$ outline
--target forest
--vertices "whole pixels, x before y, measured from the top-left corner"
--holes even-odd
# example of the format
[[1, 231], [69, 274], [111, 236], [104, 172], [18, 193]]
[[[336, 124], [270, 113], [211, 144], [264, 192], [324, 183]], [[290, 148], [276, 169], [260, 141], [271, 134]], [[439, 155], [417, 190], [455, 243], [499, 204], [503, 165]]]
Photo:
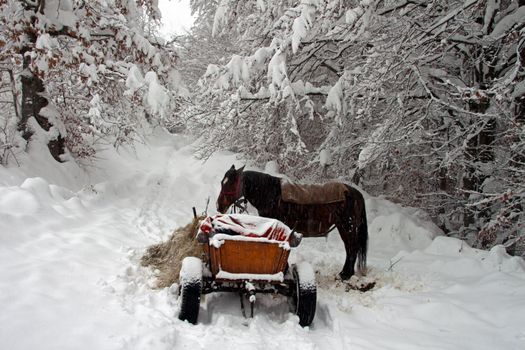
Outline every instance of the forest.
[[[185, 349], [418, 350], [422, 349], [463, 350], [525, 349], [525, 4], [524, 0], [0, 0], [0, 306], [0, 350], [162, 350]], [[191, 7], [193, 25], [184, 31], [167, 33], [164, 25], [181, 23], [180, 6]], [[248, 210], [248, 215], [234, 213], [239, 208]]]
[[156, 0], [107, 0], [103, 1], [43, 0], [0, 0], [0, 161], [3, 167], [19, 165], [21, 154], [33, 148], [47, 148], [57, 163], [75, 162], [89, 168], [101, 149], [142, 142], [153, 129], [160, 127], [172, 133], [183, 133], [203, 140], [195, 154], [205, 160], [220, 149], [240, 153], [254, 166], [274, 168], [298, 181], [315, 182], [337, 179], [355, 184], [368, 193], [407, 206], [423, 209], [445, 234], [465, 240], [472, 246], [487, 249], [502, 243], [510, 254], [525, 255], [524, 203], [525, 189], [525, 1], [500, 0], [332, 0], [250, 0], [190, 1], [196, 23], [186, 34], [163, 38], [159, 33], [161, 14]]

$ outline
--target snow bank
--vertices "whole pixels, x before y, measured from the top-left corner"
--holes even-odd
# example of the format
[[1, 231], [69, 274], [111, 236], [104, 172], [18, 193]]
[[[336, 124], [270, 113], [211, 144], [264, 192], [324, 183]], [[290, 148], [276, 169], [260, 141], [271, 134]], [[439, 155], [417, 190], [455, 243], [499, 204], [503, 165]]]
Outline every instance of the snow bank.
[[156, 271], [141, 268], [139, 260], [145, 248], [168, 237], [176, 226], [187, 223], [193, 205], [201, 213], [210, 197], [209, 214], [214, 213], [213, 203], [218, 194], [223, 174], [236, 159], [234, 154], [218, 153], [204, 163], [191, 157], [195, 146], [189, 138], [157, 133], [144, 145], [121, 149], [119, 153], [107, 149], [88, 174], [69, 164], [62, 164], [30, 154], [20, 169], [0, 167], [0, 312], [0, 349], [107, 349], [240, 348], [283, 347], [313, 349], [417, 349], [428, 348], [458, 350], [522, 349], [525, 343], [523, 324], [525, 320], [525, 267], [522, 259], [508, 256], [500, 245], [487, 252], [473, 249], [460, 241], [443, 236], [420, 210], [402, 207], [383, 199], [366, 196], [370, 241], [367, 278], [376, 283], [374, 288], [364, 293], [353, 290], [350, 284], [335, 279], [345, 260], [344, 247], [336, 230], [326, 238], [307, 238], [290, 255], [290, 262], [301, 266], [307, 261], [313, 268], [305, 280], [317, 279], [317, 315], [308, 330], [298, 326], [298, 317], [289, 312], [287, 299], [281, 296], [257, 295], [254, 319], [243, 319], [237, 293], [212, 293], [202, 300], [198, 323], [194, 326], [176, 319], [179, 309], [177, 287], [154, 289]]
[[[489, 251], [478, 250], [471, 247], [463, 241], [455, 238], [447, 237], [437, 237], [430, 246], [425, 249], [425, 253], [436, 255], [448, 258], [459, 258], [459, 261], [454, 259], [454, 263], [459, 262], [464, 264], [479, 263], [479, 267], [483, 270], [487, 271], [514, 272], [525, 272], [525, 263], [522, 258], [508, 256], [504, 247], [500, 245], [494, 247]], [[472, 271], [464, 271], [468, 276]], [[454, 269], [453, 273], [458, 273], [458, 269]]]
[[30, 147], [27, 153], [21, 153], [16, 155], [17, 161], [20, 165], [20, 168], [14, 164], [9, 165], [9, 167], [0, 166], [0, 186], [19, 186], [28, 178], [40, 177], [49, 183], [74, 190], [78, 190], [83, 187], [86, 182], [89, 181], [89, 175], [79, 164], [69, 160], [63, 163], [58, 163], [51, 155], [48, 150], [40, 147], [35, 146], [39, 143], [35, 142], [34, 147]]
[[193, 148], [184, 137], [176, 137], [158, 131], [146, 146], [122, 147], [118, 153], [110, 149], [101, 153], [99, 163], [87, 173], [72, 163], [58, 163], [35, 150], [20, 158], [21, 168], [0, 168], [0, 290], [0, 303], [3, 309], [0, 319], [0, 349], [104, 349], [141, 348], [147, 344], [147, 348], [160, 349], [163, 342], [157, 339], [158, 327], [171, 333], [176, 319], [175, 295], [170, 290], [154, 291], [153, 272], [139, 267], [139, 260], [144, 248], [169, 236], [175, 227], [189, 220], [192, 205], [200, 212], [205, 208], [207, 197], [217, 197], [223, 162], [230, 164], [236, 159], [234, 155], [220, 154], [205, 164], [191, 157]]
[[[404, 208], [386, 200], [378, 198], [368, 198], [366, 202], [368, 225], [370, 240], [370, 251], [380, 252], [384, 252], [386, 257], [391, 252], [420, 250], [426, 248], [430, 245], [435, 237], [441, 235], [442, 231], [427, 218], [424, 212], [414, 208]], [[384, 244], [388, 244], [387, 248]]]

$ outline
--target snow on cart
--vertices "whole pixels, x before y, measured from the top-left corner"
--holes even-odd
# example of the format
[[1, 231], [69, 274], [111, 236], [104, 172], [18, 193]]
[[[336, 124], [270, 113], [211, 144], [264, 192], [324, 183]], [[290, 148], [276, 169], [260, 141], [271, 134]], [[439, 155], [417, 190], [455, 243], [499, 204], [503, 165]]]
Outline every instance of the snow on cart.
[[257, 293], [271, 293], [284, 295], [292, 300], [293, 312], [298, 315], [300, 326], [309, 326], [314, 318], [316, 307], [316, 288], [315, 275], [311, 266], [305, 262], [289, 267], [288, 258], [291, 248], [297, 247], [301, 240], [301, 235], [294, 232], [287, 226], [278, 220], [242, 214], [225, 214], [208, 217], [201, 223], [197, 236], [198, 241], [204, 245], [204, 261], [195, 257], [188, 257], [183, 260], [180, 275], [181, 304], [179, 318], [195, 324], [197, 322], [201, 295], [216, 292], [237, 292], [240, 296], [242, 312], [245, 316], [244, 299], [248, 299], [250, 304], [250, 315], [252, 318]]

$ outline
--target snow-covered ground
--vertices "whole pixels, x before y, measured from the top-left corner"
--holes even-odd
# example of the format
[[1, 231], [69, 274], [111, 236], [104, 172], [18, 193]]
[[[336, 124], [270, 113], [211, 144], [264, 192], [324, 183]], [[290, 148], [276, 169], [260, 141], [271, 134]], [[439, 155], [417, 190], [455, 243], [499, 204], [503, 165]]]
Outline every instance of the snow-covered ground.
[[0, 349], [210, 349], [214, 348], [259, 349], [275, 348], [304, 349], [525, 349], [525, 264], [522, 259], [509, 257], [500, 246], [488, 252], [475, 250], [455, 239], [438, 236], [439, 232], [418, 210], [404, 208], [379, 198], [367, 198], [367, 209], [370, 235], [369, 278], [376, 280], [376, 288], [363, 293], [348, 289], [347, 284], [334, 280], [344, 261], [344, 249], [336, 232], [325, 239], [306, 239], [291, 255], [291, 262], [309, 261], [317, 271], [318, 289], [317, 313], [311, 328], [300, 328], [297, 317], [288, 312], [288, 304], [282, 296], [258, 296], [254, 319], [242, 318], [238, 295], [225, 293], [207, 295], [202, 301], [198, 325], [193, 325], [177, 320], [179, 306], [175, 289], [152, 289], [154, 282], [153, 272], [139, 266], [139, 260], [146, 246], [165, 240], [175, 228], [190, 222], [192, 205], [203, 212], [208, 196], [213, 214], [221, 177], [232, 164], [241, 165], [232, 154], [217, 154], [205, 163], [192, 158], [193, 149], [189, 139], [159, 133], [151, 141], [151, 146], [105, 153], [87, 175], [69, 163], [54, 169], [48, 166], [50, 160], [38, 154], [22, 160], [22, 169], [0, 169]]

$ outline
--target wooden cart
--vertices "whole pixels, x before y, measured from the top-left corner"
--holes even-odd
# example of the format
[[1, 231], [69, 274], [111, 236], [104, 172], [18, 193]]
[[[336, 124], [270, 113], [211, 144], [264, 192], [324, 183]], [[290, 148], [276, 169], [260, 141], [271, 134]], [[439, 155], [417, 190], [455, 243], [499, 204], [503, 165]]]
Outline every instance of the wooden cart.
[[201, 294], [206, 294], [214, 292], [235, 292], [240, 294], [242, 312], [245, 317], [244, 298], [248, 299], [250, 303], [250, 316], [253, 317], [253, 310], [257, 293], [268, 293], [281, 294], [292, 299], [292, 311], [299, 316], [299, 322], [301, 326], [309, 326], [314, 318], [316, 306], [316, 289], [315, 276], [311, 267], [308, 263], [303, 263], [289, 267], [288, 262], [290, 247], [287, 242], [218, 233], [207, 239], [199, 238], [203, 242], [204, 256], [204, 261], [194, 257], [187, 258], [183, 261], [180, 276], [181, 304], [179, 319], [197, 323]]

